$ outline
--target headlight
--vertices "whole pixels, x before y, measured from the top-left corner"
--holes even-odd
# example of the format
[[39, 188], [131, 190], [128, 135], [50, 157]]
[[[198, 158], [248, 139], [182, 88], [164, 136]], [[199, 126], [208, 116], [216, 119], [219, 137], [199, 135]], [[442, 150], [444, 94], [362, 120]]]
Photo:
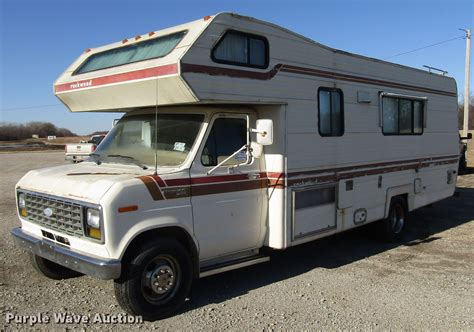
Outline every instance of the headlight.
[[18, 204], [19, 212], [22, 217], [26, 217], [27, 216], [26, 203], [25, 195], [24, 193], [20, 193], [18, 196]]
[[19, 208], [25, 208], [26, 206], [25, 194], [24, 193], [20, 193], [18, 196], [18, 204]]
[[101, 222], [101, 214], [99, 209], [91, 208], [87, 208], [86, 213], [86, 235], [89, 237], [96, 239], [101, 240], [102, 236], [101, 229], [100, 230]]
[[87, 220], [87, 225], [94, 228], [100, 228], [100, 212], [98, 209], [88, 208], [87, 211], [87, 215], [86, 222]]

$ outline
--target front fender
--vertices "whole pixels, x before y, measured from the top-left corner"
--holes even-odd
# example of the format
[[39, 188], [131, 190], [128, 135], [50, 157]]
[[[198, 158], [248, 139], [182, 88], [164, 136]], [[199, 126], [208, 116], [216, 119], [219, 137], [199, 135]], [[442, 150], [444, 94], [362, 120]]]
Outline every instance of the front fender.
[[[155, 229], [169, 227], [178, 227], [186, 232], [193, 240], [197, 249], [199, 244], [194, 237], [193, 221], [191, 201], [190, 197], [186, 197], [170, 199], [154, 200], [147, 189], [143, 182], [138, 179], [131, 179], [130, 181], [118, 183], [110, 189], [101, 201], [104, 211], [104, 221], [105, 243], [110, 254], [111, 258], [119, 259], [122, 258], [127, 248], [136, 237], [145, 232]], [[136, 210], [125, 212], [119, 212], [119, 208], [136, 206]]]

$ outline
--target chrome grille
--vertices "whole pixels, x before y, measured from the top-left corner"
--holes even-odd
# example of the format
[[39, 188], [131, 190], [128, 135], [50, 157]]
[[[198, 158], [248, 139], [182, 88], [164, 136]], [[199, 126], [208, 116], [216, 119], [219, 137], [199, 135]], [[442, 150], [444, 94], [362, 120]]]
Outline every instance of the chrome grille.
[[[80, 204], [75, 203], [63, 200], [31, 193], [27, 192], [25, 196], [27, 217], [25, 219], [45, 227], [51, 229], [73, 236], [83, 236], [84, 234], [83, 227], [82, 208]], [[48, 217], [44, 211], [49, 208], [52, 212], [52, 215]]]

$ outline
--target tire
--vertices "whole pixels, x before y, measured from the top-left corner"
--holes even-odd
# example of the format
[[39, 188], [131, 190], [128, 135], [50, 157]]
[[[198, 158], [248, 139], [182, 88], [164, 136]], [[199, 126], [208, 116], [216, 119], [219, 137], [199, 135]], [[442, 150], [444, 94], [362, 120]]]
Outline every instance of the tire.
[[50, 279], [56, 280], [67, 279], [82, 276], [82, 273], [67, 268], [63, 266], [41, 257], [31, 253], [30, 258], [31, 263], [35, 269], [37, 271], [41, 274]]
[[183, 305], [190, 290], [193, 277], [191, 259], [187, 251], [180, 242], [170, 239], [158, 239], [152, 243], [148, 243], [138, 250], [136, 255], [130, 259], [130, 263], [125, 265], [125, 270], [121, 278], [114, 281], [115, 296], [120, 306], [128, 313], [132, 315], [141, 315], [144, 320], [152, 321], [168, 317], [173, 314]]
[[462, 174], [464, 174], [467, 168], [467, 164], [466, 159], [465, 149], [463, 149], [463, 151], [460, 157], [459, 162], [458, 172]]
[[378, 222], [377, 232], [378, 238], [386, 242], [392, 242], [400, 240], [406, 223], [408, 219], [408, 210], [406, 204], [406, 200], [402, 197], [398, 196], [391, 199], [388, 217], [385, 219]]

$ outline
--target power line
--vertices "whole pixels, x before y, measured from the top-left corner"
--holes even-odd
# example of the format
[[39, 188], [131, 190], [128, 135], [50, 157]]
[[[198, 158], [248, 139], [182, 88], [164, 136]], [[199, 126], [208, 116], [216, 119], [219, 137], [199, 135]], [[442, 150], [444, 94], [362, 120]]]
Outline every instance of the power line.
[[7, 111], [23, 110], [32, 109], [43, 108], [57, 106], [61, 106], [61, 104], [50, 104], [48, 105], [42, 105], [34, 106], [22, 107], [18, 107], [10, 108], [0, 109], [0, 112]]
[[465, 38], [465, 36], [460, 36], [453, 38], [436, 43], [408, 51], [400, 53], [387, 57], [383, 58], [383, 60], [386, 60], [395, 57], [411, 53], [428, 48], [446, 43], [452, 41]]

